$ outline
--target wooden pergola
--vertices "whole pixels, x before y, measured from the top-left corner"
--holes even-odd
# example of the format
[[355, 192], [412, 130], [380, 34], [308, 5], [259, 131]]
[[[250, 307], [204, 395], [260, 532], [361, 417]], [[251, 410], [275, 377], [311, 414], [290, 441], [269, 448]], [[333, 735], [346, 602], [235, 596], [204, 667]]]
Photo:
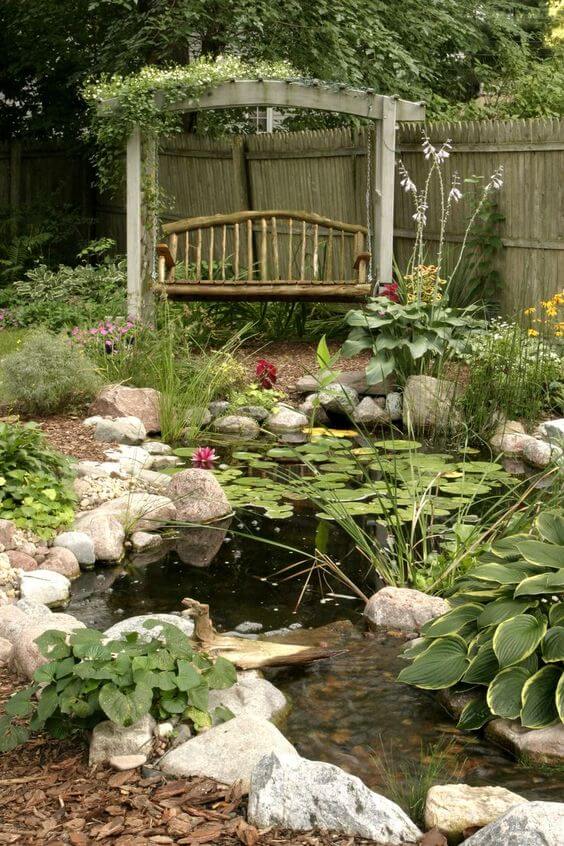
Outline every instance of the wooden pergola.
[[[375, 284], [392, 279], [396, 123], [402, 121], [422, 121], [426, 117], [424, 104], [376, 94], [371, 90], [362, 90], [317, 82], [265, 79], [234, 79], [213, 85], [206, 93], [196, 99], [184, 99], [167, 106], [168, 110], [183, 112], [255, 106], [315, 110], [344, 114], [374, 121], [376, 133], [375, 161], [372, 176], [372, 199], [371, 218]], [[146, 144], [138, 128], [134, 128], [127, 142], [127, 262], [129, 315], [139, 317], [150, 307], [150, 286], [153, 267], [156, 233], [145, 225], [143, 172], [149, 170], [156, 154], [154, 144]], [[113, 101], [105, 101], [100, 108], [112, 109]], [[244, 299], [244, 287], [240, 297]]]

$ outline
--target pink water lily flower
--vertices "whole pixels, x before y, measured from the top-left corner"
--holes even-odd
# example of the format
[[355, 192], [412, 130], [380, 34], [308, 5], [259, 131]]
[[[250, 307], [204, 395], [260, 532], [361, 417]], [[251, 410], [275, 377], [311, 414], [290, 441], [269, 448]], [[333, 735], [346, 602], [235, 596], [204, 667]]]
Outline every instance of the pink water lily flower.
[[192, 462], [194, 466], [203, 469], [208, 469], [212, 467], [214, 461], [218, 460], [219, 456], [216, 454], [215, 449], [205, 446], [197, 447], [192, 456]]

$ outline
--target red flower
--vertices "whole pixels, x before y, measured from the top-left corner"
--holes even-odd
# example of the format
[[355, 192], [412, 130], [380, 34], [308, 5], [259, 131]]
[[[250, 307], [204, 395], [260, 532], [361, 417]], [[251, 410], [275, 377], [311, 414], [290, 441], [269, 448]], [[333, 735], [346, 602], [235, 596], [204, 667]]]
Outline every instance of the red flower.
[[269, 389], [273, 388], [274, 384], [276, 383], [277, 373], [277, 369], [275, 365], [264, 359], [260, 359], [257, 363], [255, 372], [257, 380], [262, 388]]
[[390, 301], [395, 302], [399, 302], [400, 298], [399, 293], [399, 287], [397, 282], [392, 282], [382, 286], [380, 290], [380, 296], [387, 297]]
[[201, 446], [196, 449], [193, 454], [192, 459], [194, 466], [203, 469], [211, 469], [213, 466], [213, 462], [219, 458], [214, 449], [206, 446]]

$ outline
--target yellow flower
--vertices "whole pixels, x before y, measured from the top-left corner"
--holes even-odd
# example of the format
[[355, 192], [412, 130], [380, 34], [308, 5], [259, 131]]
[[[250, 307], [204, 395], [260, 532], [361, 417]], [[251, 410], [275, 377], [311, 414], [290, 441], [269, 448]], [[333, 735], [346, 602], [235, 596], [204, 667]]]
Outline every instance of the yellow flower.
[[530, 328], [528, 331], [528, 335], [531, 337], [536, 337], [540, 334], [539, 333], [536, 329]]
[[530, 315], [535, 313], [536, 309], [536, 307], [532, 307], [525, 309], [524, 312], [525, 315]]

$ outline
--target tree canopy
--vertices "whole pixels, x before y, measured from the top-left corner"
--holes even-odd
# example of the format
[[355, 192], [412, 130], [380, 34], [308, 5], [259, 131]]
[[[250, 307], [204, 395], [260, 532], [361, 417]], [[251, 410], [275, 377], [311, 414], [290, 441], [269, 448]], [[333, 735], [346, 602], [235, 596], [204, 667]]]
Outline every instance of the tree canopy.
[[365, 87], [411, 99], [426, 99], [435, 115], [474, 99], [482, 83], [492, 86], [530, 74], [542, 86], [543, 74], [534, 74], [540, 60], [551, 61], [546, 36], [552, 24], [548, 0], [348, 0], [190, 0], [36, 0], [32, 3], [3, 0], [4, 25], [0, 31], [3, 61], [0, 73], [0, 135], [80, 139], [85, 106], [80, 91], [87, 80], [105, 75], [131, 73], [146, 65], [188, 64], [200, 55], [232, 54], [250, 61], [287, 61], [303, 75]]

